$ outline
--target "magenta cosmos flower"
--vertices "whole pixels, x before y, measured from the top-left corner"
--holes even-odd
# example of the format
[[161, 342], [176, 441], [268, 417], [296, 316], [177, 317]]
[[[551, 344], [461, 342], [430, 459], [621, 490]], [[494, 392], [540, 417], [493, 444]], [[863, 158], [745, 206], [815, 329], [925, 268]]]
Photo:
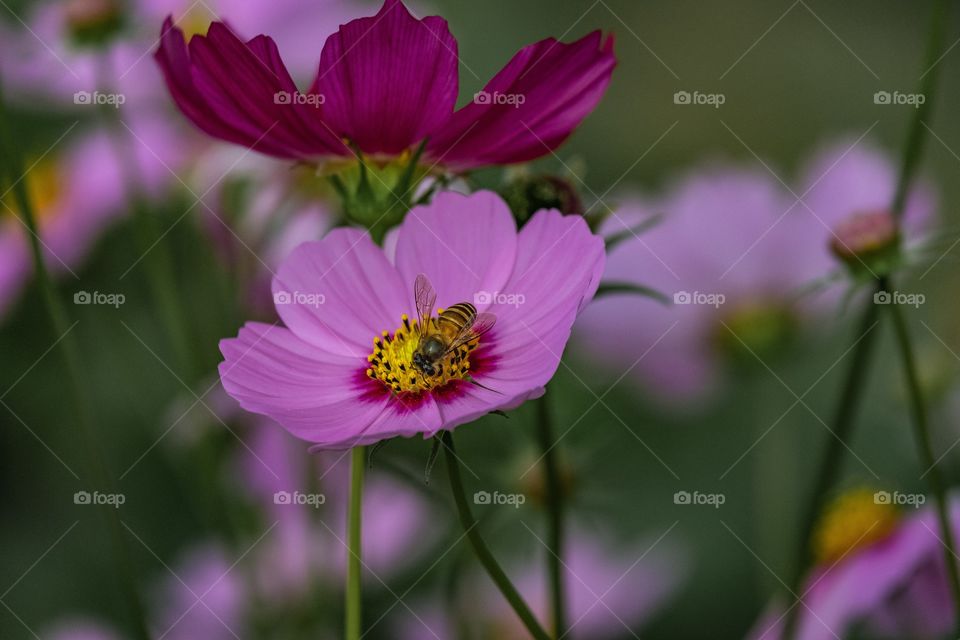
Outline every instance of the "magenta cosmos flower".
[[442, 17], [414, 18], [400, 0], [387, 0], [377, 15], [353, 20], [325, 40], [317, 74], [307, 93], [300, 93], [271, 38], [262, 34], [244, 43], [223, 22], [212, 23], [206, 36], [195, 36], [187, 43], [180, 28], [167, 19], [156, 56], [175, 102], [193, 123], [210, 135], [281, 158], [310, 161], [352, 156], [351, 144], [367, 155], [391, 157], [413, 149], [426, 139], [425, 160], [464, 169], [483, 165], [522, 162], [541, 156], [561, 144], [599, 101], [609, 82], [614, 65], [613, 40], [597, 31], [569, 45], [546, 39], [521, 49], [469, 104], [454, 110], [459, 90], [457, 44]]
[[[419, 433], [429, 436], [539, 395], [558, 366], [577, 313], [595, 293], [604, 264], [603, 240], [591, 234], [583, 218], [541, 210], [518, 232], [508, 206], [490, 191], [468, 196], [447, 192], [438, 195], [430, 205], [414, 208], [386, 240], [387, 249], [380, 249], [364, 232], [346, 228], [334, 229], [321, 241], [302, 244], [281, 265], [273, 283], [276, 308], [286, 327], [256, 323], [245, 324], [236, 338], [221, 341], [223, 386], [246, 410], [270, 416], [300, 438], [327, 448], [349, 447]], [[465, 303], [456, 309], [496, 316], [494, 328], [435, 359], [431, 376], [412, 362], [420, 340], [413, 286], [421, 274], [432, 283], [438, 307], [429, 324], [438, 332], [440, 308]]]
[[[819, 561], [808, 577], [802, 591], [805, 605], [798, 613], [795, 640], [824, 640], [846, 637], [856, 628], [866, 631], [869, 638], [912, 638], [930, 640], [947, 636], [954, 627], [954, 612], [943, 554], [939, 524], [933, 508], [929, 506], [903, 517], [892, 504], [891, 495], [863, 490], [857, 490], [840, 497], [821, 521], [813, 544]], [[785, 617], [782, 605], [772, 609], [759, 621], [749, 637], [756, 640], [778, 640], [782, 637]], [[960, 525], [960, 501], [951, 499], [951, 526], [956, 530]]]

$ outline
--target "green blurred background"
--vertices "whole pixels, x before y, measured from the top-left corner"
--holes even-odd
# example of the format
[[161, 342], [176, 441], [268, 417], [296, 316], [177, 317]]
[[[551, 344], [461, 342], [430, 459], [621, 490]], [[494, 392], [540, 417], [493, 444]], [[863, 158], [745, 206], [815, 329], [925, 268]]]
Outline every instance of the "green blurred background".
[[[872, 137], [898, 156], [912, 108], [874, 105], [876, 90], [913, 92], [920, 75], [930, 3], [895, 1], [670, 1], [492, 0], [465, 2], [434, 0], [431, 7], [447, 18], [460, 44], [462, 96], [470, 95], [520, 46], [551, 34], [570, 39], [595, 28], [615, 31], [619, 64], [608, 96], [558, 154], [600, 195], [616, 182], [618, 189], [653, 189], [679, 170], [712, 158], [753, 161], [750, 148], [787, 180], [814, 144], [838, 134], [859, 135], [876, 122]], [[741, 638], [778, 587], [776, 575], [786, 575], [798, 527], [797, 514], [828, 434], [805, 407], [798, 406], [724, 481], [719, 476], [796, 398], [768, 370], [738, 370], [728, 392], [707, 414], [692, 418], [642, 404], [628, 380], [615, 388], [563, 439], [563, 455], [578, 464], [574, 513], [625, 540], [668, 534], [688, 550], [689, 573], [678, 595], [639, 635], [647, 639]], [[54, 338], [37, 290], [32, 287], [0, 328], [0, 438], [0, 590], [9, 608], [0, 608], [0, 638], [31, 637], [17, 617], [36, 629], [67, 612], [87, 612], [122, 626], [121, 602], [111, 579], [110, 548], [97, 515], [73, 505], [72, 494], [83, 487], [65, 468], [82, 469], [81, 449], [58, 353], [46, 353]], [[169, 425], [171, 403], [190, 394], [161, 361], [173, 358], [141, 268], [118, 285], [117, 276], [139, 256], [131, 222], [123, 222], [107, 233], [80, 274], [85, 289], [124, 292], [128, 302], [118, 311], [105, 307], [68, 307], [82, 348], [108, 464], [117, 476], [150, 450], [119, 485], [128, 498], [121, 518], [167, 560], [210, 527], [185, 506], [206, 489], [189, 461], [167, 446], [150, 447]], [[923, 492], [896, 360], [886, 324], [878, 358], [873, 362], [866, 403], [850, 447], [876, 471], [885, 487]], [[934, 403], [938, 440], [945, 448], [960, 434], [950, 406], [960, 350], [955, 259], [948, 257], [924, 281], [911, 284], [929, 302], [911, 318]], [[190, 313], [193, 348], [210, 370], [218, 360], [217, 340], [236, 331], [239, 318], [214, 294], [217, 265], [192, 222], [178, 226], [165, 241], [175, 253], [178, 284]], [[923, 168], [940, 192], [944, 228], [956, 226], [960, 192], [959, 47], [941, 60], [943, 80]], [[493, 416], [458, 431], [460, 453], [471, 467], [510, 490], [510, 468], [535, 448], [532, 407], [524, 407], [507, 420]], [[853, 333], [851, 314], [838, 315], [771, 365], [786, 384], [801, 394], [847, 349]], [[607, 388], [585, 363], [570, 362], [577, 375], [561, 370], [551, 390], [559, 431], [566, 431]], [[485, 526], [485, 532], [505, 556], [530, 545], [523, 523], [542, 527], [542, 514], [532, 507]], [[50, 114], [14, 112], [23, 149], [44, 149], [64, 124]], [[837, 399], [843, 366], [823, 378], [804, 401], [827, 420]], [[377, 455], [419, 473], [429, 445], [412, 440], [392, 443]], [[722, 509], [690, 509], [673, 505], [673, 492], [694, 489], [727, 495]], [[724, 93], [727, 102], [720, 108], [674, 105], [673, 93], [680, 90]], [[143, 576], [164, 576], [165, 568], [147, 550], [133, 542], [134, 558]], [[186, 204], [173, 197], [168, 208], [154, 212], [169, 226]], [[776, 512], [758, 513], [754, 505], [760, 493], [775, 496]], [[847, 482], [872, 481], [858, 465], [847, 465]], [[9, 22], [27, 6], [19, 1], [0, 11]], [[956, 450], [944, 467], [952, 482], [958, 481]], [[549, 157], [537, 163], [546, 170], [563, 172], [561, 162]], [[960, 35], [960, 15], [948, 27], [948, 45]], [[76, 520], [76, 528], [45, 557], [44, 552]], [[483, 171], [480, 182], [495, 185], [499, 171]], [[946, 348], [918, 323], [922, 320], [948, 343]], [[214, 438], [222, 448], [235, 445], [228, 436]], [[651, 449], [674, 471], [679, 481], [651, 453]], [[384, 626], [371, 635], [390, 638]], [[133, 334], [156, 350], [159, 360]]]

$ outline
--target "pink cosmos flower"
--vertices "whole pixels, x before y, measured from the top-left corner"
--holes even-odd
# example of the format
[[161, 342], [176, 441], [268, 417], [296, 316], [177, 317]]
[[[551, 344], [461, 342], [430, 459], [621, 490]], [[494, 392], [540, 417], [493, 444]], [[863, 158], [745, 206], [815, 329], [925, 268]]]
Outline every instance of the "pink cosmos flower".
[[316, 77], [306, 94], [300, 93], [271, 38], [262, 34], [244, 43], [225, 23], [213, 22], [206, 36], [196, 36], [187, 43], [183, 33], [169, 18], [164, 25], [156, 57], [175, 102], [193, 123], [210, 135], [281, 158], [310, 161], [353, 156], [349, 143], [368, 155], [394, 156], [414, 148], [426, 139], [425, 159], [460, 168], [527, 161], [540, 156], [560, 145], [602, 97], [614, 69], [613, 40], [596, 31], [569, 45], [549, 38], [521, 49], [468, 105], [454, 111], [459, 89], [457, 43], [441, 17], [414, 18], [400, 0], [386, 0], [378, 15], [350, 21], [325, 40]]
[[[633, 296], [610, 296], [590, 306], [578, 326], [583, 355], [597, 359], [619, 374], [630, 368], [630, 375], [655, 391], [658, 399], [686, 401], [706, 398], [717, 389], [733, 352], [746, 353], [734, 333], [765, 359], [779, 343], [810, 318], [838, 313], [844, 286], [832, 286], [819, 293], [803, 295], [807, 288], [845, 270], [830, 248], [836, 233], [855, 214], [881, 211], [891, 203], [897, 169], [886, 154], [866, 141], [842, 139], [821, 147], [801, 171], [802, 178], [789, 191], [764, 168], [714, 165], [689, 172], [668, 187], [662, 196], [629, 196], [605, 230], [612, 235], [661, 213], [665, 218], [654, 228], [615, 247], [607, 262], [605, 280], [633, 282], [651, 287], [674, 299], [670, 308]], [[907, 239], [929, 224], [936, 202], [929, 186], [921, 184], [908, 204], [905, 220]]]
[[[799, 640], [824, 640], [847, 636], [855, 628], [865, 629], [871, 638], [913, 638], [927, 640], [946, 637], [954, 627], [954, 610], [943, 555], [939, 524], [931, 505], [890, 525], [882, 514], [860, 519], [860, 527], [850, 527], [846, 536], [860, 537], [867, 529], [872, 537], [868, 544], [859, 544], [840, 559], [821, 563], [811, 571], [803, 588], [805, 606], [799, 610], [795, 638]], [[778, 640], [783, 635], [784, 609], [781, 605], [772, 608], [756, 625], [749, 637], [756, 640]], [[951, 501], [951, 519], [954, 530], [960, 527], [960, 502], [954, 497]], [[882, 530], [883, 536], [872, 536], [877, 530]]]
[[[281, 265], [273, 285], [276, 308], [286, 327], [249, 322], [235, 338], [222, 341], [220, 373], [225, 388], [246, 410], [270, 416], [300, 438], [326, 448], [352, 447], [396, 436], [431, 435], [471, 421], [493, 410], [510, 408], [540, 394], [558, 366], [575, 317], [596, 291], [604, 262], [603, 240], [591, 234], [583, 218], [541, 210], [519, 233], [507, 205], [491, 192], [479, 192], [469, 196], [447, 192], [437, 195], [431, 204], [414, 208], [388, 238], [386, 251], [377, 247], [367, 235], [355, 229], [334, 229], [321, 241], [302, 244]], [[497, 322], [489, 332], [441, 355], [431, 376], [412, 364], [420, 340], [413, 286], [421, 273], [432, 283], [440, 308], [467, 302], [478, 313], [494, 314]]]

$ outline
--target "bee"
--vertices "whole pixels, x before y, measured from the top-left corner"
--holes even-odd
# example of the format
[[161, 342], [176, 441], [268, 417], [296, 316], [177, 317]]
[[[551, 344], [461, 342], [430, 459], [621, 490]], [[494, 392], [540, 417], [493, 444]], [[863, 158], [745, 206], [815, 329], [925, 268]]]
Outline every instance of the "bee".
[[438, 364], [449, 354], [461, 346], [480, 337], [494, 326], [496, 315], [489, 313], [478, 313], [476, 307], [467, 301], [455, 304], [441, 312], [434, 323], [432, 319], [433, 308], [436, 300], [436, 293], [425, 275], [421, 274], [416, 277], [414, 288], [415, 304], [419, 321], [419, 341], [412, 358], [413, 367], [425, 376], [431, 377], [442, 373], [442, 365]]

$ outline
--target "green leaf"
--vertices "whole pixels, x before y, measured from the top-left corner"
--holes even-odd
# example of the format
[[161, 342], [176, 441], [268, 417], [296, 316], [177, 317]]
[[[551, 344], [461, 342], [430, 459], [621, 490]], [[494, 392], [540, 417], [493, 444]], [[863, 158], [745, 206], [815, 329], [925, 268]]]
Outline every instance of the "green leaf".
[[608, 253], [616, 246], [626, 240], [639, 236], [653, 228], [661, 222], [666, 215], [662, 213], [658, 213], [647, 218], [638, 224], [611, 235], [605, 240], [606, 250]]

